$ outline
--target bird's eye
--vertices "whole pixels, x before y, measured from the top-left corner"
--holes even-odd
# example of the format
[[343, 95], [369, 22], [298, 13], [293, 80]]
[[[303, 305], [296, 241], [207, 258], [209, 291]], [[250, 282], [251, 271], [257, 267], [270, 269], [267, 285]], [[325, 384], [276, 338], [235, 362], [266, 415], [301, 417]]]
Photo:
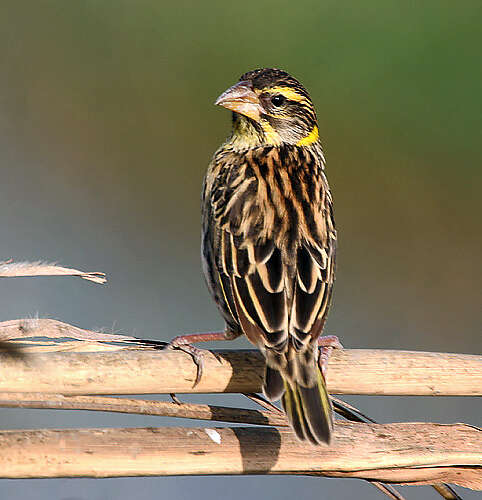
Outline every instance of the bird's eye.
[[278, 107], [283, 105], [285, 101], [285, 97], [283, 95], [279, 94], [278, 94], [271, 97], [271, 101], [274, 106]]

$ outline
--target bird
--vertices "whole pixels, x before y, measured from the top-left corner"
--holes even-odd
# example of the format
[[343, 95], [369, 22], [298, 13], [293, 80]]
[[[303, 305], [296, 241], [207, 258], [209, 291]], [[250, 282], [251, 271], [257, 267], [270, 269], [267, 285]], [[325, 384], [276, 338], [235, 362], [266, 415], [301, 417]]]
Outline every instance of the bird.
[[281, 400], [290, 425], [299, 439], [316, 445], [330, 443], [333, 431], [333, 412], [323, 373], [320, 369], [318, 344], [327, 338], [326, 346], [336, 345], [338, 341], [321, 336], [331, 301], [335, 274], [336, 234], [332, 196], [325, 173], [325, 159], [320, 141], [316, 113], [310, 96], [302, 85], [285, 71], [274, 68], [263, 68], [244, 73], [238, 82], [220, 95], [214, 103], [232, 111], [232, 133], [214, 154], [204, 180], [202, 199], [202, 263], [207, 286], [226, 324], [225, 331], [220, 334], [188, 335], [179, 344], [187, 343], [188, 336], [194, 341], [232, 339], [244, 334], [263, 354], [266, 362], [262, 393], [271, 401]]

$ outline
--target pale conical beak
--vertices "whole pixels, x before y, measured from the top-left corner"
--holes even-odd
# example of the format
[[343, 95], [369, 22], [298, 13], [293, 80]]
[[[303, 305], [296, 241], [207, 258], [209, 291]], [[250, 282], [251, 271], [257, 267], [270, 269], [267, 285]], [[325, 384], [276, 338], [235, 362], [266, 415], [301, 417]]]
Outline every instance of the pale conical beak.
[[262, 109], [257, 95], [253, 90], [251, 82], [245, 81], [241, 81], [228, 89], [219, 96], [215, 102], [215, 105], [219, 105], [235, 112], [246, 116], [257, 122], [260, 120]]

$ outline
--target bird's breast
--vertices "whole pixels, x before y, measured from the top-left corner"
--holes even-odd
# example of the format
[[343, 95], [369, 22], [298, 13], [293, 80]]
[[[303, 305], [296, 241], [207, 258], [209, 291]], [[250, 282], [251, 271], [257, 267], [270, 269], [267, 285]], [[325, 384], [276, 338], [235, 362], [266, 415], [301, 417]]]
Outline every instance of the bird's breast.
[[328, 189], [323, 172], [322, 156], [306, 148], [292, 147], [264, 147], [238, 152], [223, 152], [217, 156], [213, 166], [213, 178], [210, 197], [219, 226], [247, 241], [260, 240], [258, 241], [273, 240], [277, 246], [287, 252], [294, 251], [303, 237], [312, 236], [322, 238], [326, 233], [326, 228], [324, 212], [325, 199]]

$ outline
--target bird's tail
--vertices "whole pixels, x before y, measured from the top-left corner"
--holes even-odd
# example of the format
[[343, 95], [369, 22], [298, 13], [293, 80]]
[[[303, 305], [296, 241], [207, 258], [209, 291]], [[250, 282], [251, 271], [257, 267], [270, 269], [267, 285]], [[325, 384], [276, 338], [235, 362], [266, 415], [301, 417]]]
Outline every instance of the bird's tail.
[[[282, 404], [291, 426], [300, 440], [307, 440], [316, 445], [323, 443], [330, 444], [333, 427], [333, 414], [331, 402], [327, 391], [324, 378], [315, 360], [313, 360], [313, 372], [308, 379], [300, 380], [300, 376], [294, 377], [290, 376], [282, 369], [267, 365], [263, 390], [267, 398], [274, 401], [281, 397]], [[306, 370], [308, 368], [305, 364], [302, 369]], [[294, 371], [299, 373], [300, 369]]]

